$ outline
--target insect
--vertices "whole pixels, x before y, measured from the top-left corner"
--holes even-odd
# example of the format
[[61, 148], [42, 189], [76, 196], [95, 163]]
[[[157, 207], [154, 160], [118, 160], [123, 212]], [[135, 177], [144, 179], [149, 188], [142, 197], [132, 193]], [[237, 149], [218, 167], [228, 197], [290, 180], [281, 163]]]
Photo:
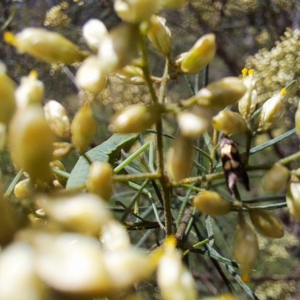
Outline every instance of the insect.
[[243, 183], [245, 187], [248, 191], [250, 190], [249, 183], [249, 179], [246, 171], [245, 170], [244, 165], [242, 161], [239, 153], [233, 141], [225, 135], [221, 136], [220, 152], [221, 158], [227, 186], [231, 194], [233, 194], [233, 190], [237, 182]]

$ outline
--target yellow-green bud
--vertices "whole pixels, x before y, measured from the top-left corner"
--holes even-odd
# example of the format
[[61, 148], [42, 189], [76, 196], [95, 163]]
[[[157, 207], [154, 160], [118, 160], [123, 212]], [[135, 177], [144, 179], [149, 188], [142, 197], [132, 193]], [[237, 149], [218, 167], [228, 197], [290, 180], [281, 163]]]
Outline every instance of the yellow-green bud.
[[54, 148], [53, 155], [53, 160], [59, 160], [67, 156], [70, 152], [74, 150], [74, 145], [66, 142], [56, 142], [54, 143], [53, 144]]
[[233, 244], [233, 254], [234, 258], [241, 266], [242, 276], [242, 280], [246, 283], [250, 281], [250, 274], [258, 256], [258, 251], [259, 251], [257, 238], [255, 233], [252, 227], [245, 221], [244, 217], [240, 213], [239, 217], [239, 221], [234, 235]]
[[113, 194], [113, 184], [112, 186], [113, 181], [112, 178], [113, 174], [113, 170], [110, 164], [106, 162], [102, 162], [96, 161], [92, 163], [90, 167], [86, 184], [87, 190], [90, 192], [98, 195], [103, 199], [107, 201], [110, 199]]
[[92, 50], [97, 51], [103, 39], [108, 33], [106, 27], [103, 22], [97, 19], [91, 19], [83, 25], [83, 36], [85, 40], [88, 45]]
[[257, 132], [261, 133], [265, 132], [271, 128], [280, 118], [283, 111], [283, 107], [282, 98], [283, 100], [285, 93], [286, 95], [286, 91], [287, 90], [283, 89], [278, 93], [276, 94], [265, 102], [262, 106], [261, 110], [256, 120], [256, 124]]
[[153, 15], [150, 20], [150, 26], [147, 32], [147, 36], [149, 40], [150, 40], [157, 50], [166, 56], [169, 56], [171, 52], [172, 48], [171, 32], [170, 32], [169, 28], [165, 25], [166, 21], [164, 18], [157, 16]]
[[175, 59], [175, 64], [179, 66], [182, 72], [188, 74], [194, 74], [200, 72], [205, 66], [209, 64], [214, 57], [216, 51], [215, 34], [206, 34], [198, 40], [192, 48], [187, 52], [181, 54]]
[[[61, 171], [66, 172], [66, 170], [64, 166], [61, 161], [57, 160], [53, 160], [50, 164], [51, 169], [56, 169]], [[67, 180], [66, 178], [61, 176], [54, 173], [54, 175], [60, 186], [63, 187], [66, 185]]]
[[83, 60], [85, 56], [76, 45], [61, 35], [55, 32], [48, 31], [44, 29], [40, 28], [25, 28], [20, 32], [15, 35], [10, 32], [6, 32], [4, 35], [4, 39], [7, 43], [12, 45], [17, 48], [20, 53], [27, 53], [31, 55], [49, 63], [60, 63], [71, 64]]
[[77, 231], [77, 232], [91, 235], [98, 236], [102, 226], [112, 218], [104, 200], [95, 195], [81, 193], [83, 194], [76, 194], [64, 195], [55, 197], [41, 196], [37, 199], [37, 205], [42, 208], [48, 217], [58, 222], [67, 228]]
[[122, 68], [131, 63], [132, 60], [138, 56], [138, 46], [139, 32], [137, 26], [132, 25], [128, 24], [122, 24], [112, 30], [109, 35], [105, 36], [98, 49], [98, 56], [101, 63], [101, 69], [105, 74], [109, 74], [118, 70]]
[[64, 107], [58, 102], [54, 100], [50, 100], [45, 104], [44, 109], [46, 119], [51, 129], [57, 136], [66, 138], [69, 137], [70, 133], [70, 122], [66, 111]]
[[51, 179], [51, 171], [49, 164], [52, 159], [53, 147], [53, 143], [55, 140], [55, 136], [49, 127], [44, 115], [44, 112], [42, 108], [36, 105], [33, 105], [17, 111], [12, 120], [9, 127], [9, 133], [8, 140], [12, 158], [18, 168], [23, 168], [24, 171], [28, 173], [33, 180], [39, 179], [47, 181]]
[[291, 182], [289, 185], [286, 196], [286, 200], [288, 209], [291, 215], [299, 222], [300, 222], [300, 183], [298, 182], [294, 182], [296, 183]]
[[31, 180], [28, 178], [18, 182], [15, 186], [14, 191], [15, 196], [20, 200], [27, 199], [31, 197], [33, 193], [33, 186]]
[[4, 65], [0, 61], [0, 123], [4, 123], [5, 125], [9, 125], [8, 124], [11, 119], [16, 108], [15, 98], [14, 96], [15, 88], [15, 84], [6, 74], [6, 69]]
[[[256, 79], [254, 76], [254, 71], [252, 70], [248, 70], [245, 68], [242, 70], [243, 74], [243, 82], [247, 89], [247, 91], [243, 97], [239, 100], [238, 104], [238, 108], [240, 113], [246, 120], [250, 120], [251, 117], [255, 110], [258, 100], [258, 96], [256, 88]], [[248, 72], [248, 77], [247, 75]]]
[[167, 153], [166, 162], [166, 168], [169, 176], [172, 180], [177, 181], [189, 177], [193, 164], [194, 151], [193, 148], [193, 140], [185, 137], [179, 134], [175, 138], [170, 147]]
[[72, 141], [75, 147], [80, 154], [83, 154], [90, 143], [91, 143], [97, 128], [97, 124], [94, 118], [92, 110], [89, 104], [87, 103], [82, 107], [81, 107], [75, 115], [73, 120], [71, 124]]
[[1, 151], [5, 148], [7, 139], [7, 126], [5, 124], [1, 123], [0, 124], [0, 151]]
[[260, 209], [250, 209], [248, 210], [250, 217], [250, 218], [256, 230], [261, 234], [267, 237], [272, 238], [279, 238], [283, 237], [284, 233], [284, 229], [282, 224], [278, 218], [268, 211]]
[[164, 109], [162, 105], [156, 104], [147, 106], [145, 105], [134, 105], [127, 107], [114, 115], [111, 120], [109, 127], [110, 130], [117, 133], [131, 133], [140, 132], [144, 131], [149, 128], [160, 119], [160, 117]]
[[181, 135], [191, 139], [195, 139], [201, 137], [207, 130], [211, 124], [212, 117], [216, 114], [216, 111], [209, 109], [203, 107], [195, 106], [189, 111], [184, 111], [180, 112], [177, 116], [177, 120], [179, 127]]
[[224, 215], [231, 211], [232, 207], [232, 203], [224, 198], [219, 194], [217, 192], [211, 191], [204, 191], [199, 193], [194, 197], [193, 202], [196, 209], [205, 214], [219, 216]]
[[264, 187], [267, 191], [274, 192], [278, 192], [282, 190], [286, 187], [288, 180], [290, 176], [290, 173], [288, 169], [282, 165], [278, 163], [277, 163], [273, 165], [273, 167], [264, 175], [263, 180]]
[[37, 79], [38, 75], [36, 71], [31, 71], [29, 75], [30, 76], [23, 77], [21, 78], [21, 82], [20, 86], [16, 89], [15, 94], [18, 109], [22, 109], [28, 106], [28, 105], [37, 104], [41, 104], [44, 98], [44, 84], [40, 81]]
[[119, 70], [115, 73], [115, 75], [125, 82], [127, 83], [136, 85], [145, 84], [144, 74], [143, 73], [142, 69], [136, 66], [130, 65], [128, 65], [123, 68]]
[[243, 117], [238, 113], [227, 110], [224, 110], [220, 112], [214, 118], [213, 116], [212, 123], [213, 125], [217, 130], [222, 132], [227, 135], [230, 134], [243, 134], [247, 132], [249, 130], [245, 121]]
[[76, 81], [79, 87], [84, 90], [95, 94], [99, 93], [105, 87], [106, 83], [106, 76], [103, 71], [102, 68], [100, 59], [96, 56], [90, 56], [84, 61], [77, 71], [76, 76]]
[[159, 0], [115, 0], [114, 3], [114, 8], [119, 17], [125, 21], [131, 23], [138, 23], [142, 21], [146, 21], [154, 14], [159, 10], [159, 6], [160, 4]]
[[197, 105], [211, 109], [223, 109], [227, 106], [235, 103], [246, 93], [246, 88], [242, 80], [236, 77], [227, 77], [220, 80], [210, 83], [207, 87], [203, 88], [194, 96], [187, 100], [187, 102], [191, 103], [195, 102]]
[[299, 101], [298, 106], [295, 116], [295, 123], [296, 133], [299, 138], [300, 138], [300, 103]]

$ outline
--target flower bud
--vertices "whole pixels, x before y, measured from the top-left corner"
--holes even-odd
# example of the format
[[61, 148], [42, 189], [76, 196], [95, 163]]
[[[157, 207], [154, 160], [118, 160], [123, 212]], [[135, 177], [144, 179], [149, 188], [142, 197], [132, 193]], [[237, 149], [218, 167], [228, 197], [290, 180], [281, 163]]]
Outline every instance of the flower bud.
[[125, 82], [131, 84], [139, 85], [141, 84], [145, 84], [145, 81], [143, 72], [141, 68], [132, 65], [128, 65], [123, 68], [119, 70], [115, 73], [116, 76]]
[[265, 190], [272, 192], [278, 192], [282, 190], [286, 187], [288, 180], [290, 176], [290, 173], [288, 169], [282, 165], [278, 163], [277, 163], [273, 165], [273, 167], [264, 175], [263, 180], [263, 182]]
[[78, 194], [74, 195], [70, 195], [53, 197], [41, 196], [37, 199], [37, 204], [46, 214], [49, 218], [61, 224], [67, 228], [85, 234], [97, 236], [100, 231], [102, 226], [111, 219], [111, 215], [103, 199], [91, 194]]
[[86, 298], [85, 296], [104, 294], [111, 292], [112, 287], [110, 278], [104, 266], [104, 256], [99, 241], [93, 238], [77, 234], [69, 233], [65, 233], [58, 235], [43, 233], [38, 233], [33, 236], [33, 244], [35, 252], [35, 269], [39, 277], [50, 287], [58, 291], [71, 294], [81, 295], [81, 298]]
[[71, 64], [82, 60], [86, 57], [80, 50], [77, 46], [70, 41], [59, 34], [54, 32], [48, 31], [44, 29], [40, 28], [25, 28], [20, 32], [15, 35], [10, 32], [6, 32], [4, 35], [4, 39], [7, 43], [12, 45], [17, 48], [20, 53], [27, 53], [44, 61], [50, 63], [60, 63]]
[[272, 238], [279, 238], [283, 237], [284, 233], [284, 229], [282, 224], [278, 218], [268, 211], [260, 209], [248, 209], [248, 210], [252, 223], [257, 231], [261, 234], [267, 237]]
[[[58, 160], [53, 160], [50, 164], [51, 169], [56, 169], [61, 171], [66, 172], [66, 170], [63, 164]], [[61, 187], [65, 186], [67, 181], [68, 180], [64, 177], [60, 176], [56, 174], [54, 174], [55, 177]]]
[[198, 40], [192, 48], [187, 52], [181, 54], [175, 59], [175, 64], [179, 66], [182, 72], [188, 74], [194, 74], [200, 72], [205, 66], [209, 64], [214, 57], [216, 51], [215, 34], [206, 34]]
[[89, 104], [87, 103], [82, 107], [81, 107], [75, 115], [73, 120], [71, 124], [71, 127], [72, 141], [77, 150], [80, 154], [83, 154], [88, 146], [91, 142], [95, 133], [97, 128], [97, 124], [93, 116], [92, 110]]
[[108, 34], [107, 29], [103, 22], [97, 19], [91, 19], [83, 25], [83, 36], [85, 40], [88, 45], [93, 51], [97, 51], [104, 37]]
[[187, 100], [187, 102], [192, 103], [196, 101], [197, 105], [212, 109], [223, 109], [227, 106], [235, 103], [245, 94], [246, 88], [243, 83], [239, 78], [233, 77], [227, 77], [220, 80], [210, 83], [207, 87], [203, 88], [194, 96]]
[[95, 161], [90, 166], [86, 184], [87, 190], [90, 192], [98, 195], [103, 199], [107, 201], [110, 199], [113, 194], [112, 178], [113, 174], [113, 170], [110, 164], [106, 162], [103, 162]]
[[131, 246], [130, 239], [125, 227], [120, 223], [119, 222], [112, 219], [111, 219], [102, 226], [100, 234], [100, 241], [102, 242], [104, 250], [112, 251], [123, 250], [127, 249]]
[[171, 52], [172, 48], [171, 32], [170, 32], [169, 28], [165, 25], [166, 21], [164, 18], [157, 16], [153, 15], [150, 20], [150, 26], [147, 32], [147, 36], [148, 38], [158, 51], [165, 55], [165, 56], [169, 56]]
[[179, 126], [180, 132], [181, 135], [187, 138], [194, 139], [201, 137], [207, 130], [209, 128], [212, 115], [211, 110], [207, 110], [203, 108], [195, 107], [193, 107], [191, 111], [184, 111], [180, 112], [177, 116], [177, 121]]
[[295, 123], [296, 133], [299, 138], [300, 138], [300, 103], [299, 101], [298, 106], [295, 116]]
[[242, 276], [242, 280], [247, 283], [250, 279], [250, 275], [257, 258], [259, 249], [258, 248], [258, 243], [256, 235], [254, 231], [250, 225], [245, 221], [244, 216], [240, 214], [238, 224], [234, 235], [233, 244], [233, 254], [234, 258], [241, 266]]
[[175, 138], [172, 143], [167, 153], [166, 162], [166, 169], [171, 179], [175, 181], [178, 181], [188, 177], [190, 174], [193, 164], [194, 153], [193, 144], [192, 140], [183, 136], [179, 134]]
[[54, 143], [53, 144], [54, 148], [53, 155], [53, 160], [60, 160], [65, 157], [72, 151], [74, 150], [74, 145], [66, 142], [56, 142]]
[[76, 76], [76, 81], [79, 87], [82, 89], [91, 93], [97, 94], [98, 93], [105, 87], [106, 83], [106, 75], [102, 72], [101, 62], [97, 56], [90, 56], [84, 61], [77, 71]]
[[178, 9], [185, 5], [187, 2], [187, 0], [160, 0], [161, 5], [163, 8], [172, 9]]
[[33, 186], [29, 178], [23, 180], [18, 182], [15, 186], [14, 191], [15, 196], [20, 200], [27, 199], [31, 197], [33, 193]]
[[29, 76], [21, 78], [21, 82], [20, 86], [16, 89], [15, 94], [18, 109], [22, 109], [28, 106], [28, 105], [37, 104], [41, 104], [44, 98], [44, 84], [36, 78], [38, 76], [36, 71], [31, 71], [29, 75]]
[[280, 118], [282, 114], [283, 110], [283, 106], [282, 99], [283, 99], [285, 94], [286, 94], [286, 90], [282, 88], [281, 92], [276, 94], [265, 102], [262, 106], [261, 110], [256, 120], [256, 124], [257, 132], [261, 133], [265, 132], [271, 128]]
[[[256, 86], [256, 79], [254, 76], [254, 71], [252, 70], [248, 70], [244, 68], [242, 72], [243, 72], [243, 82], [247, 89], [247, 91], [243, 97], [239, 100], [238, 104], [238, 108], [239, 112], [246, 120], [250, 120], [255, 110], [258, 100], [258, 96]], [[248, 72], [249, 76], [246, 76]]]
[[118, 70], [122, 68], [131, 63], [134, 58], [138, 56], [138, 46], [139, 32], [137, 27], [129, 24], [122, 24], [112, 30], [109, 35], [105, 36], [98, 49], [98, 57], [101, 62], [101, 69], [104, 74], [109, 74]]
[[14, 116], [10, 124], [8, 140], [12, 158], [18, 168], [23, 168], [24, 171], [28, 173], [33, 181], [37, 179], [46, 181], [50, 180], [52, 173], [49, 164], [52, 159], [53, 147], [53, 143], [55, 139], [54, 135], [48, 125], [44, 115], [43, 109], [39, 106], [33, 105], [18, 111]]
[[11, 119], [16, 108], [15, 98], [14, 96], [15, 88], [15, 84], [12, 79], [9, 78], [5, 73], [6, 73], [6, 69], [4, 65], [0, 61], [0, 123], [4, 123], [5, 125], [9, 125], [8, 124]]
[[299, 222], [300, 222], [300, 183], [298, 182], [291, 182], [289, 185], [286, 196], [286, 200], [288, 209], [291, 215]]
[[125, 21], [131, 23], [138, 23], [142, 21], [146, 21], [154, 14], [159, 10], [159, 0], [115, 0], [114, 3], [114, 9], [120, 18]]
[[145, 131], [145, 130], [150, 128], [153, 124], [159, 121], [162, 114], [164, 110], [164, 106], [157, 104], [151, 105], [133, 105], [129, 106], [122, 110], [116, 113], [112, 118], [110, 122], [109, 129], [110, 130], [117, 133], [132, 133]]
[[45, 116], [50, 128], [57, 136], [65, 138], [69, 137], [70, 133], [70, 122], [66, 111], [64, 107], [58, 102], [54, 100], [49, 100], [44, 107], [44, 110]]
[[197, 291], [196, 290], [194, 280], [191, 274], [187, 268], [183, 265], [182, 260], [182, 256], [180, 252], [175, 248], [175, 244], [173, 245], [166, 240], [165, 250], [164, 254], [160, 260], [157, 272], [157, 282], [159, 287], [161, 291], [162, 298], [165, 300], [184, 299], [194, 300], [198, 299]]
[[39, 279], [35, 271], [35, 267], [34, 263], [35, 259], [35, 253], [31, 246], [23, 242], [18, 242], [12, 244], [1, 251], [0, 260], [0, 294], [1, 300], [10, 300], [14, 299], [31, 300], [39, 300], [48, 298], [46, 293], [47, 291], [46, 285]]
[[243, 117], [238, 113], [227, 110], [224, 110], [220, 112], [212, 119], [212, 123], [216, 130], [220, 131], [227, 135], [232, 134], [243, 134], [247, 132], [249, 130], [245, 121]]
[[104, 265], [112, 281], [113, 288], [118, 290], [122, 290], [127, 289], [132, 286], [135, 282], [150, 279], [156, 267], [156, 265], [153, 261], [152, 257], [142, 252], [139, 249], [132, 247], [126, 249], [117, 251], [106, 251], [104, 258]]
[[219, 216], [224, 215], [231, 211], [232, 206], [231, 202], [225, 199], [219, 194], [217, 192], [211, 191], [204, 191], [199, 193], [194, 197], [193, 202], [196, 209], [205, 214]]

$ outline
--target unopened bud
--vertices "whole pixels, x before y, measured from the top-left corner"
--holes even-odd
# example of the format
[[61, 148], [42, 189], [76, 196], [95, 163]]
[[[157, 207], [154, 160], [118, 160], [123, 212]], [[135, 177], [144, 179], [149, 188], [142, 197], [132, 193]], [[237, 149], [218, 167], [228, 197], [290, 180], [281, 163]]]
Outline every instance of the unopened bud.
[[17, 183], [14, 189], [14, 193], [16, 197], [20, 200], [27, 199], [31, 197], [33, 193], [33, 186], [31, 180], [28, 178], [27, 178]]
[[300, 183], [298, 182], [291, 182], [289, 185], [286, 196], [286, 200], [288, 209], [291, 215], [299, 222], [300, 222]]
[[17, 48], [20, 53], [27, 53], [31, 55], [49, 63], [60, 63], [71, 64], [83, 60], [85, 56], [76, 45], [61, 35], [55, 32], [48, 31], [44, 29], [40, 28], [25, 28], [20, 32], [15, 35], [10, 32], [6, 32], [4, 35], [4, 39], [7, 43], [12, 45]]
[[264, 175], [263, 180], [264, 187], [267, 191], [274, 192], [278, 192], [282, 190], [286, 187], [288, 180], [290, 176], [290, 173], [288, 169], [282, 165], [278, 163], [277, 163], [273, 165], [273, 167]]
[[61, 224], [67, 228], [74, 230], [80, 233], [98, 236], [102, 226], [111, 219], [111, 215], [103, 200], [95, 195], [81, 193], [83, 194], [69, 194], [71, 195], [53, 197], [41, 196], [37, 199], [37, 204], [46, 214], [50, 218]]
[[205, 214], [219, 216], [224, 215], [231, 211], [232, 207], [232, 203], [224, 198], [219, 194], [217, 192], [211, 191], [204, 191], [199, 193], [198, 193], [193, 200], [194, 205], [196, 209]]
[[95, 133], [97, 128], [97, 124], [94, 118], [92, 110], [89, 104], [87, 103], [82, 107], [81, 107], [75, 115], [73, 120], [71, 124], [71, 127], [72, 141], [77, 150], [80, 154], [83, 154], [88, 146], [91, 142]]
[[239, 113], [233, 112], [229, 110], [224, 110], [220, 112], [212, 119], [212, 123], [215, 128], [216, 129], [227, 135], [232, 134], [243, 134], [247, 132], [249, 130], [246, 123], [244, 119]]
[[109, 74], [118, 70], [122, 68], [131, 63], [134, 58], [138, 56], [138, 46], [139, 32], [137, 27], [133, 25], [127, 24], [122, 24], [112, 30], [109, 35], [106, 36], [101, 43], [98, 50], [98, 57], [101, 62], [101, 69], [105, 74]]
[[115, 0], [114, 3], [114, 8], [119, 17], [125, 21], [131, 23], [138, 23], [142, 21], [146, 21], [154, 14], [158, 11], [159, 7], [159, 0]]
[[198, 40], [192, 48], [187, 52], [181, 54], [175, 59], [175, 64], [179, 66], [182, 72], [188, 74], [194, 74], [200, 72], [205, 66], [209, 64], [214, 57], [216, 51], [215, 34], [206, 34]]
[[103, 22], [97, 19], [91, 19], [83, 25], [83, 36], [85, 40], [88, 45], [92, 50], [97, 51], [103, 39], [108, 33], [106, 27]]
[[116, 76], [125, 82], [130, 84], [139, 85], [145, 84], [145, 83], [144, 75], [142, 69], [136, 66], [128, 65], [123, 68], [119, 70], [115, 73]]
[[102, 162], [96, 161], [92, 163], [90, 167], [86, 184], [87, 190], [90, 192], [98, 195], [103, 199], [107, 201], [110, 199], [113, 194], [112, 178], [113, 174], [113, 170], [110, 164], [106, 162]]
[[300, 103], [299, 101], [298, 106], [295, 116], [295, 127], [297, 136], [300, 138]]
[[[50, 164], [51, 169], [56, 169], [61, 171], [66, 172], [66, 170], [64, 166], [61, 161], [57, 160], [53, 160]], [[59, 174], [54, 174], [54, 175], [56, 179], [56, 184], [60, 187], [62, 187], [66, 185], [67, 179], [64, 177], [57, 175]]]
[[157, 272], [157, 282], [159, 287], [161, 291], [162, 298], [165, 300], [184, 299], [194, 300], [198, 299], [197, 292], [195, 287], [195, 283], [193, 277], [189, 271], [184, 265], [182, 261], [182, 256], [180, 252], [173, 246], [166, 244], [165, 248], [165, 252], [160, 260]]
[[70, 133], [70, 122], [66, 111], [64, 107], [58, 102], [54, 100], [50, 100], [45, 104], [44, 109], [46, 119], [51, 129], [57, 136], [66, 138], [69, 137]]
[[[238, 104], [238, 108], [240, 113], [246, 120], [250, 120], [251, 117], [255, 110], [258, 100], [258, 96], [256, 88], [256, 78], [254, 77], [254, 73], [253, 69], [248, 71], [245, 67], [242, 72], [243, 72], [243, 82], [247, 89], [247, 91], [243, 97], [239, 100]], [[249, 74], [247, 77], [247, 73]]]
[[257, 231], [261, 234], [267, 237], [272, 238], [279, 238], [283, 237], [284, 233], [284, 229], [282, 224], [278, 218], [268, 211], [261, 209], [250, 209], [248, 210], [250, 217], [251, 221]]
[[193, 107], [191, 111], [185, 111], [181, 112], [177, 115], [177, 119], [180, 131], [180, 134], [185, 137], [192, 139], [195, 139], [200, 137], [206, 132], [209, 127], [211, 123], [212, 115], [213, 117], [214, 112], [205, 108], [195, 106], [197, 107]]
[[150, 40], [157, 50], [166, 56], [169, 56], [171, 52], [172, 48], [171, 32], [170, 32], [169, 28], [165, 25], [166, 21], [164, 18], [157, 16], [152, 15], [150, 22], [150, 26], [147, 32], [147, 36], [149, 40]]
[[37, 75], [38, 76], [36, 71], [31, 71], [29, 75], [29, 76], [21, 78], [21, 82], [20, 86], [16, 89], [15, 94], [18, 109], [22, 109], [28, 106], [28, 105], [37, 104], [41, 104], [44, 98], [44, 85], [41, 81], [37, 79]]
[[64, 142], [57, 142], [53, 143], [54, 148], [53, 155], [53, 160], [60, 160], [65, 157], [72, 151], [74, 150], [74, 145], [70, 143]]
[[187, 100], [187, 102], [191, 103], [195, 102], [197, 105], [212, 109], [223, 109], [227, 106], [235, 103], [246, 93], [246, 88], [241, 79], [234, 77], [227, 77], [220, 80], [210, 83], [207, 87], [203, 88], [194, 96]]
[[24, 171], [28, 173], [33, 180], [39, 179], [47, 181], [51, 178], [51, 171], [49, 164], [52, 159], [53, 148], [53, 144], [55, 137], [53, 133], [49, 127], [44, 115], [44, 111], [41, 107], [34, 105], [19, 111], [15, 114], [10, 124], [8, 140], [12, 158], [18, 168], [23, 168]]
[[256, 123], [257, 132], [261, 133], [265, 132], [271, 128], [280, 118], [282, 114], [283, 110], [283, 105], [282, 101], [286, 93], [286, 89], [282, 89], [279, 93], [276, 94], [265, 102], [262, 106], [261, 110], [257, 118]]
[[88, 92], [96, 94], [100, 92], [105, 87], [106, 83], [106, 76], [102, 70], [101, 63], [101, 62], [97, 56], [90, 56], [84, 61], [77, 71], [76, 76], [76, 81], [79, 87], [84, 90]]
[[233, 244], [233, 255], [236, 262], [240, 264], [242, 273], [242, 278], [244, 282], [249, 282], [252, 269], [255, 263], [258, 256], [258, 251], [259, 251], [257, 238], [255, 233], [251, 226], [245, 221], [244, 216], [240, 214], [239, 217], [239, 221], [234, 235]]
[[166, 163], [166, 167], [168, 174], [174, 181], [178, 181], [182, 179], [187, 178], [190, 174], [193, 164], [194, 151], [193, 148], [193, 140], [185, 137], [179, 134], [175, 138], [170, 147], [167, 153]]
[[146, 131], [144, 130], [148, 129], [155, 123], [159, 120], [164, 109], [162, 105], [156, 104], [151, 105], [134, 105], [127, 107], [114, 115], [111, 120], [109, 127], [110, 130], [117, 133], [132, 133]]
[[0, 61], [0, 123], [4, 123], [5, 125], [9, 125], [8, 124], [11, 119], [16, 108], [16, 106], [14, 94], [16, 86], [12, 79], [7, 76], [6, 73], [6, 69], [4, 65]]

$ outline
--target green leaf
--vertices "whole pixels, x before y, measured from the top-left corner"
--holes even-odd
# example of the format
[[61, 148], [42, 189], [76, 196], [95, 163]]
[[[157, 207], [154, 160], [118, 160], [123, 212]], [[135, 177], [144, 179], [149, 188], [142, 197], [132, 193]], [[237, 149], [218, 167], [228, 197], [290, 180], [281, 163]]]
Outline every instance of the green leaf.
[[[109, 162], [113, 164], [121, 149], [126, 149], [130, 148], [137, 139], [138, 134], [113, 134], [109, 139], [98, 146], [92, 149], [85, 153], [91, 161]], [[84, 185], [86, 181], [89, 169], [89, 165], [86, 159], [82, 156], [81, 156], [74, 167], [67, 182], [66, 189], [75, 188]]]

